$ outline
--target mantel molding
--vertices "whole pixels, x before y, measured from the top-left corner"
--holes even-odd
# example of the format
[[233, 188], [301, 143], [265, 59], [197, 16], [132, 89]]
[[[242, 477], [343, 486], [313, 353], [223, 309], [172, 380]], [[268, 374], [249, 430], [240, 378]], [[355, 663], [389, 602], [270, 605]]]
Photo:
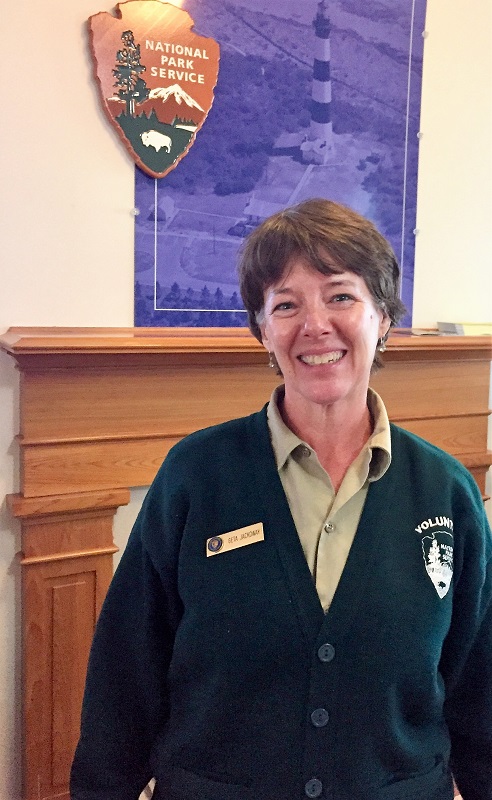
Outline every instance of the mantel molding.
[[[18, 360], [31, 356], [60, 356], [67, 353], [73, 356], [91, 355], [96, 358], [108, 355], [152, 354], [166, 356], [194, 354], [207, 355], [251, 355], [253, 363], [264, 359], [265, 350], [246, 328], [126, 328], [44, 327], [10, 327], [0, 338], [0, 347]], [[492, 336], [470, 336], [440, 335], [431, 329], [425, 334], [415, 335], [408, 329], [396, 329], [391, 332], [387, 345], [387, 359], [395, 360], [400, 357], [431, 358], [438, 354], [445, 359], [465, 352], [468, 356], [492, 359]]]
[[[23, 711], [23, 800], [69, 800], [68, 777], [79, 728], [79, 717], [87, 660], [95, 623], [112, 575], [113, 519], [118, 507], [129, 502], [130, 487], [148, 486], [172, 444], [192, 431], [258, 410], [268, 399], [279, 379], [267, 366], [266, 351], [246, 329], [186, 329], [14, 327], [0, 337], [0, 348], [14, 358], [20, 372], [20, 428], [17, 437], [20, 467], [20, 492], [7, 498], [10, 513], [21, 521], [22, 539]], [[485, 479], [492, 457], [486, 446], [492, 337], [417, 335], [398, 329], [391, 334], [383, 358], [385, 367], [373, 376], [370, 384], [383, 396], [390, 419], [453, 454], [472, 472], [485, 496]]]

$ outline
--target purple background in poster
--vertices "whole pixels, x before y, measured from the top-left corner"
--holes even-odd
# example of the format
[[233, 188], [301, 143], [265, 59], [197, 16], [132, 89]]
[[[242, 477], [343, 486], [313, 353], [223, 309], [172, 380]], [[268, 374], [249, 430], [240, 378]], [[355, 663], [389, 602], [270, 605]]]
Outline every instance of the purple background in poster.
[[214, 104], [188, 155], [163, 180], [152, 179], [136, 167], [135, 294], [135, 326], [246, 326], [236, 279], [237, 253], [245, 234], [265, 215], [309, 197], [325, 197], [348, 205], [372, 220], [390, 241], [402, 267], [402, 296], [409, 313], [402, 324], [411, 324], [419, 128], [425, 0], [328, 0], [326, 7], [330, 23], [333, 155], [327, 164], [304, 164], [298, 146], [309, 130], [315, 36], [313, 21], [318, 9], [318, 0], [248, 0], [247, 4], [217, 0], [184, 0], [182, 6], [194, 19], [196, 33], [217, 39], [222, 51]]

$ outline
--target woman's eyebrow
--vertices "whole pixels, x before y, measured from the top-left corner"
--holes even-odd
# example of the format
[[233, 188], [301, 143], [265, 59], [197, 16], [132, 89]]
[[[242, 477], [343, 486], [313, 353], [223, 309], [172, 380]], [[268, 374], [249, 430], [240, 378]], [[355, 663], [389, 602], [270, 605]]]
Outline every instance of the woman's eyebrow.
[[[356, 284], [352, 279], [348, 278], [338, 278], [334, 279], [328, 278], [326, 285], [331, 288], [346, 287], [350, 287], [354, 288]], [[286, 294], [297, 291], [295, 289], [288, 286], [281, 286], [283, 287], [273, 288], [270, 291], [273, 296], [277, 296], [281, 294]]]
[[356, 287], [356, 282], [349, 278], [339, 278], [337, 279], [327, 281], [327, 285], [334, 287], [346, 286], [351, 287]]

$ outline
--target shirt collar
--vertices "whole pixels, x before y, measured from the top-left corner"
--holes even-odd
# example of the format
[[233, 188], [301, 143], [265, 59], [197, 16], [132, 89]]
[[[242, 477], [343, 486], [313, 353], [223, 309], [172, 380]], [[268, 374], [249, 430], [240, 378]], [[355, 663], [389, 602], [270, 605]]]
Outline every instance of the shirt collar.
[[[367, 400], [373, 423], [373, 433], [364, 447], [371, 451], [371, 458], [369, 468], [369, 481], [375, 481], [382, 477], [389, 467], [391, 462], [391, 439], [389, 419], [382, 399], [375, 391], [369, 388]], [[284, 385], [275, 388], [271, 396], [267, 412], [267, 417], [270, 434], [278, 471], [282, 469], [290, 456], [298, 449], [309, 446], [287, 427], [279, 411], [279, 401], [284, 397]]]

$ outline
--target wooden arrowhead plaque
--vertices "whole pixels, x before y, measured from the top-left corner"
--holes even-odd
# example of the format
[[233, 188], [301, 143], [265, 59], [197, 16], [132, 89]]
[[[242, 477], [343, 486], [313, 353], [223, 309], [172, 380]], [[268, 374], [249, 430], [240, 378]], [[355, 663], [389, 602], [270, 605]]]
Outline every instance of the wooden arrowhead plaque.
[[116, 6], [116, 16], [104, 11], [89, 18], [90, 41], [98, 88], [104, 111], [136, 163], [149, 175], [160, 178], [169, 173], [189, 151], [212, 106], [219, 65], [219, 45], [215, 40], [192, 33], [193, 20], [188, 13], [174, 5], [156, 0], [129, 0]]

